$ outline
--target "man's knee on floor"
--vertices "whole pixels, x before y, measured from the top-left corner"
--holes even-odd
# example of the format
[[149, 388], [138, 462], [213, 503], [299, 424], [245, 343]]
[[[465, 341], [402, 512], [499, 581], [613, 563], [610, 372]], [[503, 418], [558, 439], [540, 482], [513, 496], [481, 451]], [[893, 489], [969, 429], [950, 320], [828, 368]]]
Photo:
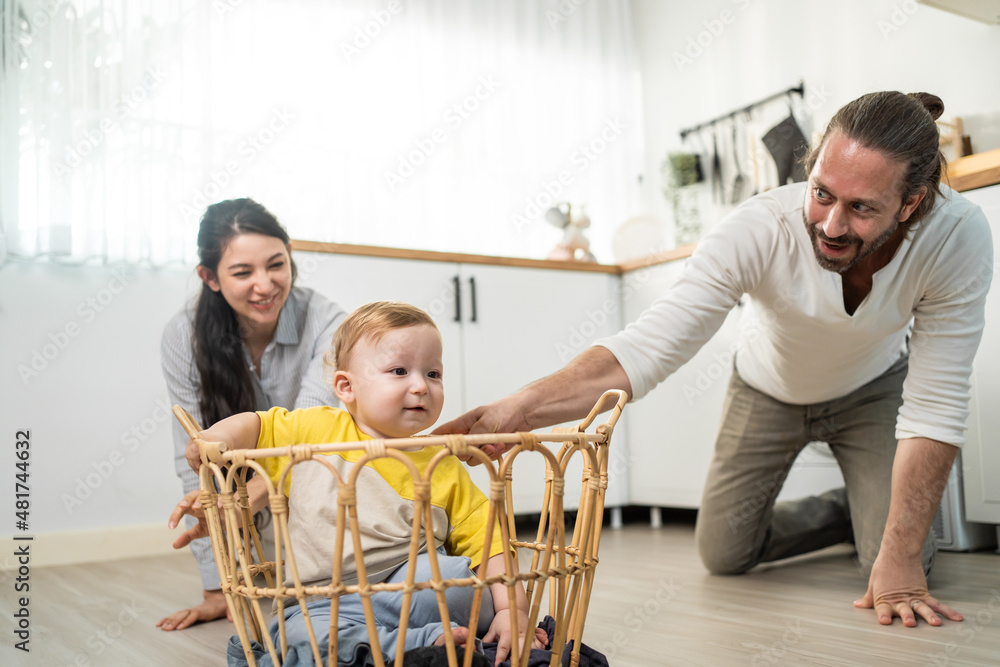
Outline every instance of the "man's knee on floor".
[[699, 555], [705, 567], [711, 574], [720, 575], [730, 575], [743, 574], [757, 564], [749, 550], [743, 547], [743, 543], [734, 539], [732, 534], [728, 531], [715, 531], [707, 529], [704, 525], [699, 525], [696, 530], [695, 538]]
[[729, 557], [717, 551], [712, 551], [708, 552], [700, 551], [699, 554], [704, 565], [709, 572], [714, 575], [736, 575], [743, 574], [750, 570], [756, 563], [750, 561], [746, 559], [740, 559]]
[[738, 549], [735, 545], [727, 544], [719, 540], [711, 539], [704, 539], [700, 534], [697, 541], [698, 553], [705, 567], [713, 575], [733, 575], [745, 573], [756, 564], [743, 549]]

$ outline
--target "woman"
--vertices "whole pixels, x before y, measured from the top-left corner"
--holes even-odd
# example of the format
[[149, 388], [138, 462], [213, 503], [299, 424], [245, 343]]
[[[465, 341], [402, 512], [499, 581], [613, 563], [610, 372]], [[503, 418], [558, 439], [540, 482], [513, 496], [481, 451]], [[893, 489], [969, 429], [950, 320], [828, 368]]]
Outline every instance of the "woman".
[[[210, 205], [201, 221], [198, 239], [200, 263], [196, 271], [203, 284], [199, 299], [169, 321], [161, 342], [161, 361], [171, 401], [185, 408], [203, 428], [233, 414], [279, 406], [291, 409], [337, 403], [324, 379], [323, 356], [346, 312], [309, 288], [295, 287], [296, 267], [290, 255], [289, 237], [275, 217], [252, 199], [234, 199]], [[204, 586], [203, 602], [165, 617], [157, 625], [167, 632], [227, 616], [227, 608], [208, 538], [191, 539], [202, 533], [194, 516], [187, 517], [188, 530], [173, 545], [178, 549], [190, 543]], [[174, 423], [175, 466], [187, 494], [169, 519], [172, 528], [182, 514], [197, 513], [198, 478], [185, 461], [184, 451], [188, 438], [179, 423]], [[258, 516], [260, 528], [271, 519], [267, 512]], [[262, 539], [271, 531], [261, 531]]]

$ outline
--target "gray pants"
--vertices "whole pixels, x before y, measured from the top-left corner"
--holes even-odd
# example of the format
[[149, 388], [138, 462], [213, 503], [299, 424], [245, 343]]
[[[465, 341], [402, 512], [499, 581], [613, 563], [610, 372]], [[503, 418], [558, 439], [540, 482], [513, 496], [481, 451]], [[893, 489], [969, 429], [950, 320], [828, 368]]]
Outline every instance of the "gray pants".
[[[909, 364], [905, 356], [879, 377], [844, 397], [811, 405], [791, 405], [776, 400], [748, 386], [734, 370], [726, 400], [723, 419], [697, 520], [696, 539], [700, 555], [707, 569], [716, 574], [742, 574], [759, 563], [778, 560], [852, 540], [856, 546], [859, 570], [867, 576], [877, 556], [889, 510], [892, 466], [897, 444], [894, 433], [897, 413], [902, 402], [902, 387]], [[828, 443], [842, 471], [847, 488], [776, 505], [775, 500], [797, 455], [811, 440]], [[934, 534], [930, 530], [922, 556], [925, 571], [929, 571], [935, 554]]]

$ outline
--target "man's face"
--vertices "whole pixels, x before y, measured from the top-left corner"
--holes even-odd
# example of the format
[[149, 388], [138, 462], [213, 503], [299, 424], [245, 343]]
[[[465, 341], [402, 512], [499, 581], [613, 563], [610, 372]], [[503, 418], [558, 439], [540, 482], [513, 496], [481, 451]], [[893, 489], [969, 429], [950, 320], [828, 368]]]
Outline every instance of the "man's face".
[[821, 267], [828, 270], [843, 273], [882, 247], [899, 230], [899, 224], [907, 220], [922, 198], [919, 194], [901, 206], [902, 182], [904, 165], [888, 159], [878, 151], [872, 150], [838, 132], [828, 136], [809, 177], [809, 185], [803, 209], [803, 218], [812, 243], [816, 258]]

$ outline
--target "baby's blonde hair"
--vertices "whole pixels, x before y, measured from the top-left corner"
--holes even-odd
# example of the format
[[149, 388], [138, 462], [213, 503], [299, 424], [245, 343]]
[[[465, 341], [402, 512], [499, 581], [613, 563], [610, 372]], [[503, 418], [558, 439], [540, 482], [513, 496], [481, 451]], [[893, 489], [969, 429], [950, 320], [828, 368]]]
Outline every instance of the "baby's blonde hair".
[[344, 320], [335, 332], [331, 349], [324, 355], [324, 361], [330, 373], [346, 368], [353, 350], [359, 341], [365, 339], [377, 343], [386, 334], [394, 330], [422, 324], [427, 324], [437, 330], [435, 322], [425, 311], [404, 302], [392, 301], [380, 301], [369, 303], [359, 307]]

